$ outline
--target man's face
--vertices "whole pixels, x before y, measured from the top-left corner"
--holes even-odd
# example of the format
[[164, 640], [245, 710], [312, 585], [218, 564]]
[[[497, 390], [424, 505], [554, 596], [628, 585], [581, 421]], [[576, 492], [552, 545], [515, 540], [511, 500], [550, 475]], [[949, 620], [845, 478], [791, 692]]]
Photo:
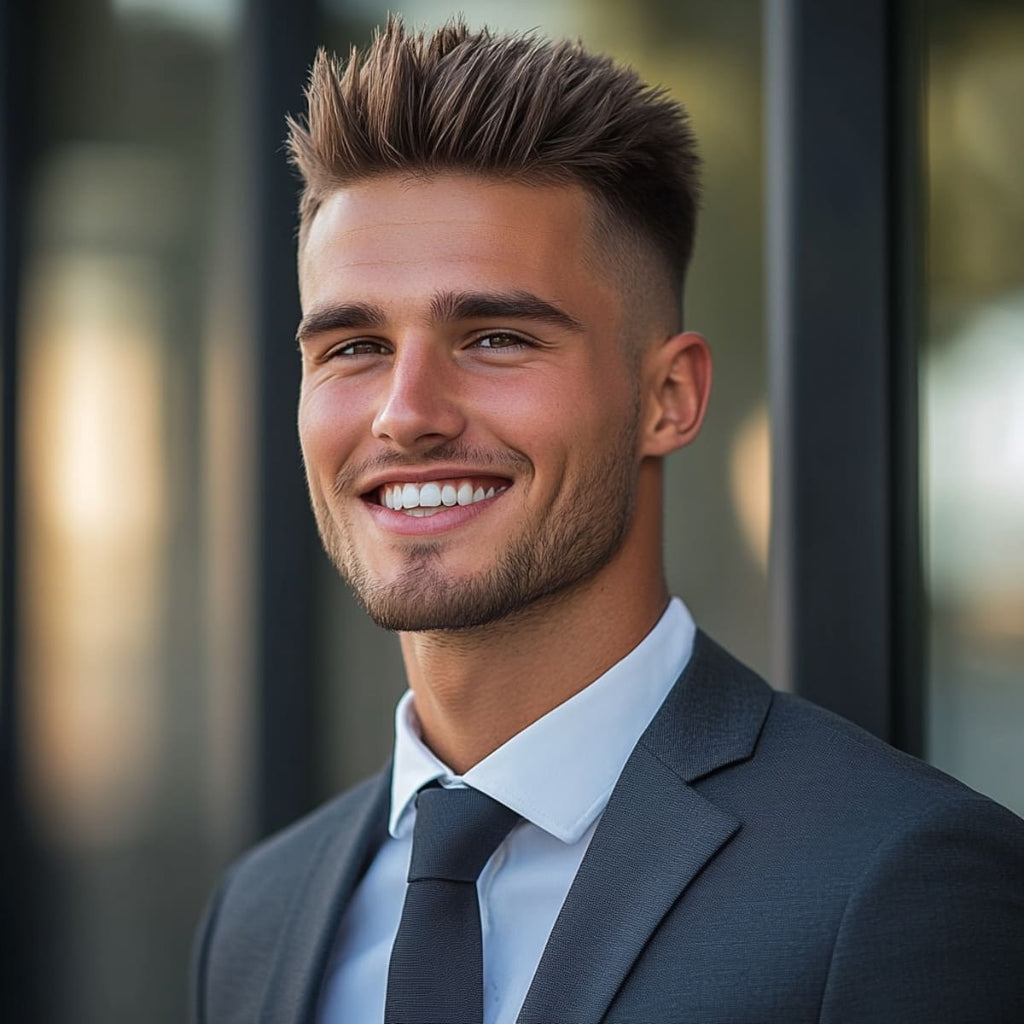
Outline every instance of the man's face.
[[303, 375], [298, 423], [313, 506], [325, 548], [375, 622], [394, 630], [456, 629], [480, 625], [523, 610], [595, 576], [618, 551], [631, 523], [638, 468], [638, 387], [623, 340], [625, 301], [609, 275], [587, 259], [589, 204], [581, 189], [493, 182], [468, 176], [444, 175], [428, 180], [382, 176], [337, 192], [323, 205], [312, 223], [300, 261]]

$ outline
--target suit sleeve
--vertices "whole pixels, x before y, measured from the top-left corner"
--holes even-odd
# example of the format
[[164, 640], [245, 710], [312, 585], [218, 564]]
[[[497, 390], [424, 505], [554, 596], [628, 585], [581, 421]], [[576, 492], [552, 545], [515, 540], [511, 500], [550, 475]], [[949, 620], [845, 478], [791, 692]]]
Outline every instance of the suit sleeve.
[[820, 1015], [821, 1024], [852, 1024], [865, 1021], [899, 1024], [939, 1024], [945, 1022], [992, 1024], [1024, 1022], [1024, 823], [1010, 812], [980, 797], [963, 797], [928, 810], [879, 846], [848, 902], [835, 942]]

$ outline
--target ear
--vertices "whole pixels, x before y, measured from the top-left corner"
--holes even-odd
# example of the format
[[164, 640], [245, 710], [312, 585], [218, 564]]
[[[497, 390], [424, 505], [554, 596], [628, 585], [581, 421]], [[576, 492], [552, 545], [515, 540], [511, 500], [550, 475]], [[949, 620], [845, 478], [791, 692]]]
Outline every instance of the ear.
[[641, 454], [645, 456], [663, 456], [691, 442], [700, 430], [706, 410], [712, 381], [712, 362], [709, 348], [703, 336], [694, 332], [686, 332], [672, 336], [649, 350], [644, 359], [642, 370], [644, 411]]

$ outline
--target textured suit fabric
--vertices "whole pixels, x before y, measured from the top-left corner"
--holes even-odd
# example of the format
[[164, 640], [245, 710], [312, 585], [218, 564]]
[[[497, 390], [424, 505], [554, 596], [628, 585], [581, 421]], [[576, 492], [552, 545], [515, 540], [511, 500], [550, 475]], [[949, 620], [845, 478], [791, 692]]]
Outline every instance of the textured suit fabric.
[[[693, 1024], [889, 1022], [1024, 1022], [1024, 822], [927, 765], [894, 750], [849, 723], [790, 695], [776, 693], [700, 633], [691, 662], [628, 760], [564, 904], [519, 1017], [522, 1024], [687, 1022]], [[192, 1004], [195, 1024], [311, 1023], [334, 935], [346, 900], [385, 834], [388, 803], [387, 770], [250, 852], [230, 871], [212, 901], [196, 941]]]

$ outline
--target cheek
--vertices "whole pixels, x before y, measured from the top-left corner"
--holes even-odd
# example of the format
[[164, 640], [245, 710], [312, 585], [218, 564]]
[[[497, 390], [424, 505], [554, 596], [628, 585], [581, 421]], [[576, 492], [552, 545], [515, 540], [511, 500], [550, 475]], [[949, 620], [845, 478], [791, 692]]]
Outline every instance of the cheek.
[[507, 387], [487, 405], [489, 433], [502, 443], [525, 454], [532, 464], [540, 487], [559, 489], [586, 473], [589, 465], [598, 462], [604, 449], [628, 429], [623, 417], [631, 401], [619, 382], [613, 389], [603, 384], [594, 373], [581, 372], [561, 375], [542, 384], [532, 380], [529, 387]]
[[582, 372], [574, 377], [571, 386], [564, 388], [557, 397], [556, 408], [564, 438], [573, 444], [591, 448], [628, 434], [637, 416], [635, 390], [625, 367], [616, 365], [607, 367], [604, 372]]
[[479, 391], [475, 417], [471, 411], [467, 419], [471, 424], [475, 421], [501, 442], [532, 457], [534, 453], [564, 444], [567, 431], [572, 433], [574, 422], [577, 418], [574, 398], [566, 395], [564, 385], [553, 379], [546, 379], [542, 374], [530, 375], [518, 380], [505, 380], [485, 394]]
[[311, 475], [324, 470], [333, 471], [330, 464], [336, 464], [345, 458], [357, 441], [358, 414], [352, 403], [325, 386], [314, 389], [303, 388], [298, 406], [298, 430], [303, 455]]

